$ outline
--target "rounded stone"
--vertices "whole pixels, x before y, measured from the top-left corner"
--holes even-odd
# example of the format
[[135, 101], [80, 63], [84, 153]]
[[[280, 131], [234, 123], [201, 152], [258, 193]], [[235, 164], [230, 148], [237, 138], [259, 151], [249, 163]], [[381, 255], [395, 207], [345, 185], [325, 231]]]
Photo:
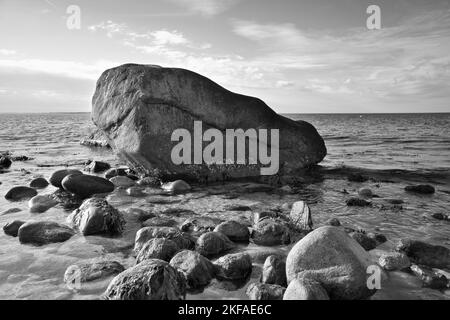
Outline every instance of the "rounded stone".
[[146, 242], [142, 248], [139, 252], [137, 256], [137, 264], [145, 260], [152, 259], [158, 259], [166, 261], [170, 261], [170, 260], [179, 250], [177, 244], [173, 241], [168, 239], [160, 238], [153, 238]]
[[250, 233], [248, 227], [236, 221], [232, 220], [221, 223], [214, 230], [215, 232], [219, 232], [227, 236], [231, 241], [238, 242], [248, 242], [250, 237]]
[[64, 170], [59, 170], [53, 173], [50, 178], [49, 180], [52, 185], [56, 187], [61, 189], [63, 188], [62, 183], [62, 182], [64, 179], [66, 177], [70, 175], [83, 175], [83, 173], [82, 172], [78, 170], [68, 169], [62, 169]]
[[62, 185], [65, 190], [74, 194], [82, 198], [87, 198], [91, 197], [96, 194], [100, 194], [109, 193], [114, 191], [114, 185], [109, 181], [103, 178], [95, 176], [89, 175], [70, 175], [66, 176], [62, 182]]
[[35, 189], [24, 186], [17, 186], [19, 187], [14, 187], [7, 192], [4, 198], [10, 201], [17, 201], [26, 200], [31, 198], [37, 195], [37, 191]]
[[42, 189], [46, 188], [49, 184], [49, 182], [44, 178], [41, 177], [33, 179], [30, 183], [30, 187], [33, 188], [38, 189]]

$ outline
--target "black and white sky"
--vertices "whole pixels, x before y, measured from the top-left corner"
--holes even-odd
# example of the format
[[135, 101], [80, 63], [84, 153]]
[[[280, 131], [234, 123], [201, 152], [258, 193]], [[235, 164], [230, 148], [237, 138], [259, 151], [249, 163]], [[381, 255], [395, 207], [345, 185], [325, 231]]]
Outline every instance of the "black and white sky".
[[[0, 112], [60, 112], [89, 111], [96, 80], [104, 69], [129, 62], [186, 68], [202, 74], [235, 92], [259, 97], [278, 112], [287, 113], [450, 112], [450, 0], [175, 0], [28, 0], [0, 0]], [[369, 30], [366, 25], [367, 16], [366, 10], [369, 5], [378, 5], [381, 9], [381, 30]], [[67, 8], [72, 5], [80, 7], [80, 29], [69, 29]]]

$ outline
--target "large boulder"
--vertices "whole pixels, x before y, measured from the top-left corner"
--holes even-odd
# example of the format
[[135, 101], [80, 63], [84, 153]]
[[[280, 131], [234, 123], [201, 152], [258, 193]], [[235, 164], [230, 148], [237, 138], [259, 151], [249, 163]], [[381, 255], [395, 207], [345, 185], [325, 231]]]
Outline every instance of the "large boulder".
[[248, 176], [257, 176], [261, 174], [261, 165], [228, 165], [218, 170], [204, 163], [197, 165], [175, 165], [171, 159], [172, 148], [179, 142], [172, 142], [172, 134], [175, 129], [185, 128], [193, 135], [194, 121], [203, 121], [203, 130], [214, 128], [224, 133], [226, 129], [279, 129], [279, 163], [285, 172], [321, 162], [326, 154], [326, 148], [323, 140], [312, 125], [303, 121], [294, 121], [277, 114], [259, 99], [233, 93], [200, 75], [184, 69], [167, 68], [151, 65], [126, 64], [106, 71], [99, 78], [93, 98], [92, 118], [97, 127], [104, 132], [115, 151], [123, 156], [133, 168], [142, 173], [151, 172], [157, 167], [162, 174], [180, 174], [197, 180], [199, 174], [218, 179]]
[[283, 300], [330, 300], [327, 293], [320, 283], [312, 279], [302, 277], [300, 278], [296, 278], [291, 281], [284, 294]]
[[368, 274], [366, 273], [369, 266], [373, 264], [368, 253], [354, 240], [350, 237], [340, 228], [329, 226], [325, 226], [317, 229], [310, 233], [298, 242], [291, 250], [288, 255], [286, 262], [286, 270], [288, 283], [295, 279], [301, 272], [308, 272], [313, 280], [318, 281], [326, 291], [330, 299], [347, 299], [351, 300], [368, 298], [376, 292], [367, 288], [367, 282]]
[[183, 250], [175, 255], [170, 261], [170, 264], [184, 273], [187, 281], [188, 288], [193, 289], [203, 287], [209, 284], [215, 274], [215, 269], [213, 264], [209, 260], [198, 253], [194, 251], [187, 250]]

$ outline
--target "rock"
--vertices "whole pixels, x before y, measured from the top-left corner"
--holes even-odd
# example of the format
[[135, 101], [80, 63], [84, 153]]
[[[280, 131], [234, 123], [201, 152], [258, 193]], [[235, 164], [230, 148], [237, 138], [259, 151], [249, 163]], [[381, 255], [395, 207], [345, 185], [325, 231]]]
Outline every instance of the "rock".
[[11, 214], [19, 212], [23, 211], [22, 210], [18, 208], [10, 208], [12, 209], [8, 209], [4, 211], [0, 214], [0, 216]]
[[368, 181], [368, 178], [360, 174], [351, 174], [346, 178], [351, 182], [360, 182], [360, 183]]
[[46, 188], [49, 184], [49, 182], [44, 178], [40, 177], [35, 179], [34, 179], [31, 181], [29, 186], [32, 188], [38, 189], [42, 189]]
[[405, 202], [401, 199], [383, 199], [390, 204], [396, 205], [400, 205], [404, 203]]
[[429, 185], [414, 185], [412, 186], [407, 186], [405, 187], [405, 191], [410, 192], [422, 194], [431, 194], [435, 193], [435, 189], [433, 186]]
[[186, 250], [177, 253], [170, 261], [170, 265], [171, 265], [181, 271], [185, 276], [187, 281], [187, 285], [189, 289], [195, 289], [203, 287], [209, 284], [212, 279], [215, 275], [215, 269], [213, 264], [209, 260], [198, 253], [194, 251]]
[[114, 191], [114, 185], [109, 181], [100, 177], [88, 175], [69, 175], [64, 178], [62, 182], [62, 185], [65, 190], [74, 194], [84, 199], [91, 197], [96, 194], [100, 194], [109, 193]]
[[11, 160], [14, 162], [24, 162], [29, 161], [34, 159], [32, 157], [24, 156], [26, 155], [21, 155], [19, 156], [15, 156], [11, 157]]
[[378, 263], [384, 269], [389, 271], [400, 270], [408, 268], [411, 264], [410, 260], [409, 259], [405, 254], [397, 252], [390, 252], [392, 253], [387, 253], [380, 256]]
[[182, 180], [177, 180], [177, 181], [166, 183], [161, 186], [162, 189], [169, 192], [185, 192], [190, 190], [191, 188], [189, 184]]
[[256, 283], [251, 283], [247, 288], [246, 293], [250, 300], [282, 300], [286, 290], [287, 289], [281, 286], [272, 284]]
[[264, 263], [262, 271], [261, 282], [267, 284], [276, 284], [284, 287], [287, 285], [286, 272], [286, 266], [285, 261], [282, 257], [274, 255], [270, 255]]
[[207, 217], [191, 217], [184, 221], [180, 227], [180, 229], [184, 232], [188, 232], [193, 234], [194, 235], [199, 236], [204, 233], [213, 231], [218, 224], [222, 221], [219, 219]]
[[312, 279], [304, 278], [299, 278], [297, 277], [290, 282], [284, 294], [283, 300], [330, 300], [326, 290], [322, 286], [319, 282]]
[[252, 234], [252, 239], [254, 243], [258, 245], [269, 246], [281, 245], [290, 243], [290, 235], [289, 230], [286, 225], [282, 222], [271, 218], [267, 218], [259, 221], [254, 226]]
[[138, 187], [131, 187], [126, 190], [126, 192], [127, 194], [132, 197], [142, 197], [146, 195], [143, 191], [142, 188]]
[[420, 241], [407, 239], [403, 239], [398, 243], [396, 250], [405, 253], [409, 258], [414, 263], [431, 267], [436, 268], [442, 268], [440, 269], [450, 268], [450, 249], [442, 246], [429, 244]]
[[168, 263], [164, 261], [155, 259], [145, 260], [133, 267], [122, 272], [113, 279], [104, 293], [104, 298], [110, 300], [181, 300], [185, 299], [186, 291], [186, 281], [183, 274]]
[[170, 261], [170, 260], [179, 250], [177, 244], [173, 241], [168, 239], [162, 238], [153, 238], [148, 241], [144, 244], [142, 248], [139, 252], [137, 256], [137, 264], [145, 260], [152, 259], [158, 259], [166, 261]]
[[327, 223], [328, 225], [337, 227], [341, 226], [341, 223], [339, 219], [335, 218], [331, 218]]
[[151, 218], [155, 217], [155, 215], [153, 212], [146, 210], [145, 210], [138, 208], [130, 208], [126, 210], [127, 214], [133, 215], [140, 221], [145, 221]]
[[135, 181], [125, 176], [116, 176], [112, 178], [109, 181], [114, 184], [115, 187], [128, 188], [133, 186], [137, 183]]
[[382, 235], [384, 234], [376, 233], [367, 233], [367, 237], [375, 241], [377, 245], [385, 243], [387, 240], [386, 236]]
[[84, 200], [80, 197], [64, 190], [59, 189], [50, 195], [59, 205], [61, 205], [64, 209], [69, 210], [73, 210], [79, 208], [83, 201]]
[[371, 189], [367, 188], [362, 188], [358, 190], [358, 195], [364, 198], [371, 198], [373, 197], [373, 193], [372, 193]]
[[252, 211], [252, 210], [249, 206], [236, 204], [228, 204], [223, 207], [223, 211]]
[[449, 216], [446, 215], [441, 213], [434, 213], [433, 215], [432, 213], [432, 218], [439, 220], [449, 220]]
[[63, 242], [67, 240], [72, 237], [75, 233], [73, 229], [65, 225], [50, 221], [29, 221], [22, 225], [19, 229], [18, 233], [19, 241], [24, 244], [45, 245], [45, 244]]
[[297, 230], [304, 231], [311, 231], [313, 226], [313, 223], [309, 206], [303, 201], [298, 201], [293, 204], [290, 214], [290, 219], [293, 225]]
[[227, 236], [231, 241], [238, 242], [248, 242], [250, 237], [250, 233], [248, 227], [236, 221], [232, 220], [221, 223], [214, 230], [215, 232], [219, 232]]
[[92, 161], [86, 168], [86, 170], [92, 173], [98, 173], [103, 172], [111, 168], [111, 166], [107, 163], [99, 161]]
[[110, 148], [107, 137], [98, 129], [94, 130], [91, 130], [90, 134], [84, 139], [80, 140], [80, 144], [84, 146], [98, 148]]
[[31, 213], [42, 213], [57, 205], [58, 203], [59, 202], [55, 201], [51, 195], [37, 195], [30, 200], [28, 204]]
[[261, 220], [265, 218], [277, 218], [278, 215], [274, 212], [270, 211], [264, 211], [262, 212], [255, 212], [253, 215], [253, 223], [256, 224]]
[[15, 220], [13, 221], [8, 223], [3, 226], [3, 230], [5, 234], [10, 236], [17, 237], [19, 228], [26, 222], [19, 220]]
[[156, 188], [161, 186], [161, 181], [159, 178], [153, 177], [145, 177], [137, 181], [137, 183], [139, 186], [152, 187]]
[[37, 195], [37, 191], [35, 189], [23, 186], [17, 186], [19, 187], [14, 187], [7, 192], [4, 198], [10, 201], [19, 201], [29, 199]]
[[108, 170], [107, 170], [104, 175], [105, 179], [110, 179], [117, 176], [127, 176], [127, 169], [125, 168], [112, 168]]
[[7, 156], [0, 156], [0, 169], [9, 169], [11, 167], [12, 163], [11, 158]]
[[70, 223], [81, 232], [84, 236], [102, 234], [117, 235], [123, 232], [125, 221], [121, 213], [109, 204], [105, 199], [93, 198], [84, 201], [80, 208], [73, 211], [67, 218], [68, 223]]
[[415, 276], [422, 280], [423, 287], [426, 287], [434, 289], [446, 289], [450, 281], [443, 275], [439, 274], [435, 272], [430, 268], [423, 266], [419, 266], [414, 264], [409, 267]]
[[245, 253], [237, 253], [233, 254], [228, 254], [217, 259], [214, 263], [216, 270], [216, 278], [223, 280], [234, 280], [245, 279], [251, 274], [252, 270], [252, 261], [249, 255]]
[[351, 198], [347, 200], [346, 203], [347, 206], [357, 206], [361, 207], [370, 206], [372, 205], [372, 203], [360, 198]]
[[221, 233], [217, 232], [208, 232], [203, 234], [197, 239], [196, 246], [196, 251], [204, 256], [209, 258], [230, 250], [236, 246], [226, 236]]
[[319, 282], [326, 291], [330, 299], [345, 300], [366, 299], [376, 292], [373, 290], [369, 290], [367, 286], [367, 267], [373, 264], [369, 254], [354, 240], [350, 237], [340, 228], [329, 226], [323, 226], [311, 232], [298, 242], [296, 244], [289, 253], [286, 262], [286, 269], [288, 284], [300, 273], [307, 270], [316, 281]]
[[83, 263], [79, 263], [69, 266], [66, 270], [64, 276], [64, 282], [68, 284], [72, 284], [78, 281], [81, 283], [88, 282], [118, 274], [126, 270], [119, 262], [115, 261], [106, 261], [98, 261]]
[[193, 249], [195, 245], [195, 242], [184, 234], [178, 229], [173, 227], [144, 227], [137, 231], [135, 241], [134, 251], [137, 255], [146, 242], [154, 238], [164, 238], [169, 239], [175, 242], [180, 249]]
[[369, 251], [376, 248], [377, 246], [377, 241], [369, 237], [364, 233], [360, 232], [355, 232], [350, 234], [350, 236], [355, 240], [367, 251]]
[[52, 185], [58, 188], [63, 189], [62, 182], [66, 176], [73, 175], [80, 175], [84, 174], [80, 171], [78, 170], [67, 169], [63, 169], [55, 172], [52, 174], [49, 180]]
[[[294, 121], [277, 114], [259, 99], [233, 93], [223, 88], [206, 78], [188, 70], [147, 65], [126, 64], [104, 72], [98, 81], [93, 100], [92, 118], [97, 127], [111, 138], [116, 152], [121, 154], [132, 163], [138, 164], [139, 170], [148, 171], [158, 168], [164, 174], [179, 174], [198, 179], [197, 173], [202, 172], [209, 176], [225, 177], [234, 177], [257, 176], [261, 174], [260, 166], [234, 165], [225, 165], [218, 170], [214, 167], [206, 164], [194, 165], [178, 165], [173, 163], [171, 156], [174, 145], [170, 140], [175, 129], [184, 128], [193, 133], [193, 121], [202, 121], [210, 128], [241, 128], [245, 130], [253, 128], [279, 129], [279, 162], [286, 172], [320, 162], [326, 156], [326, 148], [323, 140], [312, 125], [303, 121]], [[151, 123], [153, 126], [145, 126], [144, 123]], [[135, 95], [127, 94], [135, 91]]]
[[143, 224], [144, 227], [158, 226], [163, 227], [173, 227], [177, 225], [177, 221], [164, 217], [154, 217], [146, 220]]

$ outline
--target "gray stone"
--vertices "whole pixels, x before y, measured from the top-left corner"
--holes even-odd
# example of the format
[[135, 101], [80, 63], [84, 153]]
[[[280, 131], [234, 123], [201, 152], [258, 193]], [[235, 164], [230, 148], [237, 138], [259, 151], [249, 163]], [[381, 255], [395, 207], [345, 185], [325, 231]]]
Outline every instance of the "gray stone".
[[80, 175], [69, 175], [64, 178], [62, 182], [62, 185], [65, 190], [78, 196], [84, 199], [91, 197], [96, 194], [100, 194], [109, 193], [114, 191], [114, 185], [109, 181], [103, 178], [95, 176], [89, 175]]
[[214, 231], [219, 232], [227, 236], [231, 241], [238, 242], [248, 242], [250, 237], [250, 233], [248, 227], [236, 221], [232, 220], [221, 223], [214, 230]]
[[264, 263], [262, 271], [261, 282], [268, 284], [275, 284], [280, 285], [285, 287], [287, 285], [286, 272], [286, 265], [285, 260], [283, 257], [272, 255], [268, 257]]
[[290, 233], [288, 228], [284, 222], [273, 219], [268, 218], [258, 221], [254, 226], [252, 234], [252, 239], [255, 244], [259, 245], [268, 246], [272, 246], [286, 244], [290, 244]]
[[445, 276], [436, 272], [430, 268], [425, 266], [420, 266], [413, 264], [410, 268], [414, 275], [418, 277], [422, 282], [423, 287], [426, 287], [434, 289], [445, 289], [448, 287], [449, 281]]
[[330, 300], [326, 290], [322, 286], [319, 282], [312, 279], [305, 278], [296, 278], [291, 281], [284, 294], [283, 300]]
[[251, 283], [247, 288], [246, 293], [250, 300], [282, 300], [286, 288], [281, 286], [272, 284], [256, 283]]
[[189, 289], [195, 289], [203, 287], [209, 284], [215, 274], [215, 269], [213, 264], [209, 260], [198, 253], [194, 251], [184, 250], [179, 252], [170, 260], [170, 264], [182, 272], [185, 276], [187, 281], [187, 285]]
[[108, 180], [115, 185], [114, 186], [116, 187], [127, 188], [134, 186], [136, 183], [135, 181], [126, 176], [116, 176]]
[[437, 245], [433, 245], [420, 241], [408, 239], [402, 239], [398, 244], [396, 250], [405, 253], [409, 258], [413, 262], [417, 264], [423, 265], [435, 268], [442, 268], [440, 269], [450, 268], [450, 249], [442, 246]]
[[390, 252], [392, 253], [387, 253], [380, 256], [378, 263], [381, 267], [388, 271], [401, 270], [407, 268], [411, 265], [411, 263], [409, 259], [404, 253], [396, 252]]
[[376, 248], [377, 247], [377, 243], [376, 240], [375, 240], [364, 233], [360, 232], [354, 232], [349, 235], [355, 240], [367, 251], [369, 251]]
[[61, 189], [63, 188], [62, 183], [63, 179], [67, 176], [72, 175], [80, 175], [84, 174], [82, 172], [78, 170], [68, 169], [62, 169], [64, 170], [59, 170], [53, 173], [50, 178], [49, 180], [52, 185], [56, 187]]
[[4, 198], [10, 201], [19, 201], [29, 199], [37, 195], [37, 191], [35, 189], [24, 186], [17, 186], [19, 187], [14, 187], [7, 192]]
[[18, 233], [19, 241], [24, 244], [45, 245], [45, 244], [63, 242], [67, 240], [72, 237], [75, 233], [73, 229], [65, 225], [60, 224], [55, 222], [47, 221], [29, 221], [22, 225], [19, 229]]
[[236, 246], [226, 236], [221, 233], [217, 232], [208, 232], [201, 235], [197, 240], [196, 247], [196, 251], [204, 256], [209, 258], [230, 250]]
[[30, 200], [28, 204], [31, 213], [42, 213], [57, 205], [59, 203], [50, 195], [37, 195]]
[[213, 262], [216, 269], [216, 278], [223, 280], [234, 280], [245, 279], [251, 274], [252, 270], [252, 261], [249, 255], [245, 253], [237, 253], [233, 254], [229, 254], [221, 257]]
[[32, 188], [38, 189], [42, 189], [46, 188], [49, 184], [49, 183], [45, 178], [39, 177], [40, 178], [36, 178], [31, 181], [29, 186]]
[[169, 182], [162, 185], [161, 188], [166, 191], [171, 192], [185, 192], [190, 190], [191, 188], [189, 184], [182, 180], [176, 180], [178, 181]]
[[75, 285], [78, 281], [82, 283], [88, 282], [118, 274], [124, 271], [125, 269], [119, 262], [115, 261], [106, 261], [95, 261], [83, 263], [79, 263], [69, 266], [66, 270], [64, 276], [64, 282], [70, 285]]
[[195, 243], [191, 238], [184, 234], [178, 229], [173, 227], [144, 227], [137, 231], [135, 241], [134, 253], [138, 254], [141, 249], [148, 240], [155, 238], [164, 238], [169, 239], [175, 242], [180, 249], [194, 249]]
[[168, 239], [162, 238], [153, 238], [148, 241], [144, 244], [142, 248], [139, 252], [136, 259], [138, 264], [139, 263], [145, 260], [152, 259], [158, 259], [166, 261], [170, 261], [170, 260], [179, 250], [177, 244], [173, 241]]
[[304, 231], [311, 231], [313, 226], [313, 223], [310, 209], [306, 202], [302, 201], [298, 201], [293, 204], [290, 214], [290, 219], [293, 225], [297, 230]]
[[92, 173], [98, 173], [103, 172], [111, 168], [111, 166], [107, 163], [99, 161], [92, 161], [86, 168], [86, 170]]
[[180, 229], [184, 232], [188, 232], [193, 234], [194, 235], [199, 236], [204, 233], [213, 231], [218, 224], [222, 222], [220, 219], [200, 216], [201, 217], [191, 217], [184, 221], [180, 227]]
[[26, 222], [19, 220], [15, 220], [13, 221], [8, 223], [3, 226], [3, 230], [5, 234], [10, 236], [17, 237], [19, 228]]

